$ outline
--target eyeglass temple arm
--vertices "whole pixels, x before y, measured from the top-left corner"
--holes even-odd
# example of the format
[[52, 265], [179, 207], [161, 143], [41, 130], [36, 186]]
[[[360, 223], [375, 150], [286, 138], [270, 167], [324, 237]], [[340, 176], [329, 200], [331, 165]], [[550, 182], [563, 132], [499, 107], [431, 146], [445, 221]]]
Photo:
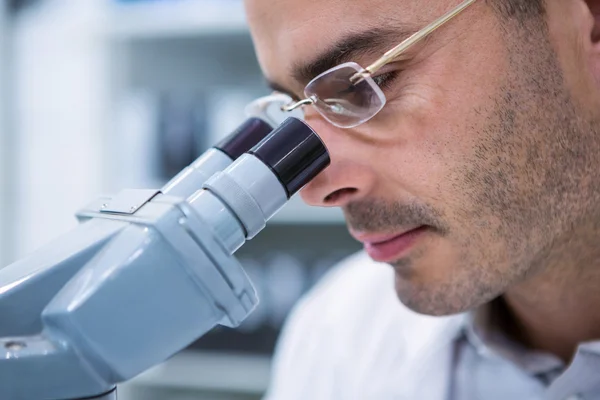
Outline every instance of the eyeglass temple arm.
[[393, 60], [409, 48], [432, 33], [446, 23], [459, 14], [476, 1], [477, 0], [466, 0], [456, 8], [450, 11], [429, 25], [414, 34], [395, 47], [388, 51], [379, 59], [365, 69], [369, 74], [373, 74], [386, 64]]

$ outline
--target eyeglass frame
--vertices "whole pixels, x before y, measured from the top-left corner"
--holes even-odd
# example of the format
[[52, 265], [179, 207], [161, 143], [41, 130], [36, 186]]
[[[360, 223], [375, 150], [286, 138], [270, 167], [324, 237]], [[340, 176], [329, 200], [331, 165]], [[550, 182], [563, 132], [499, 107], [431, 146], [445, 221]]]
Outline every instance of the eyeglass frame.
[[[381, 57], [367, 67], [353, 75], [350, 79], [354, 85], [368, 78], [372, 78], [372, 75], [386, 65], [395, 60], [406, 51], [424, 39], [465, 10], [478, 0], [465, 0], [459, 5], [431, 23], [418, 31], [387, 52]], [[281, 105], [281, 111], [290, 112], [302, 107], [315, 104], [316, 100], [313, 96], [285, 105]], [[313, 79], [305, 86], [309, 86], [312, 83], [339, 66], [337, 66], [324, 72]], [[372, 119], [380, 110], [371, 117]]]

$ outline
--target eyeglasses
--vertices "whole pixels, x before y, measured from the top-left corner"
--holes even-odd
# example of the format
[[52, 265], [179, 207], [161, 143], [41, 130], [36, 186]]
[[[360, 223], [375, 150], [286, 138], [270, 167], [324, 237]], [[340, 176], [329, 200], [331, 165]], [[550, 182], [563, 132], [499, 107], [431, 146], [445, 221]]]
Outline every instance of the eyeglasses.
[[318, 113], [326, 120], [338, 128], [353, 128], [371, 119], [381, 111], [386, 103], [386, 98], [382, 90], [373, 79], [373, 74], [389, 63], [397, 59], [401, 54], [455, 17], [477, 0], [467, 0], [424, 28], [414, 34], [387, 52], [380, 58], [366, 68], [363, 68], [355, 62], [350, 62], [342, 64], [326, 71], [309, 82], [304, 91], [305, 99], [280, 106], [281, 111], [288, 112], [301, 109], [306, 106], [313, 106]]

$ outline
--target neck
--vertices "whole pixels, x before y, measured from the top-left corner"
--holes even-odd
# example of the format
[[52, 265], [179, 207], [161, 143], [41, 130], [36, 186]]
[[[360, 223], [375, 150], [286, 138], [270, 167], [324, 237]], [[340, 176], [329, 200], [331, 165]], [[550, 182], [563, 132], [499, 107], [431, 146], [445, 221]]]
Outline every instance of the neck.
[[[599, 247], [600, 241], [595, 241], [587, 246], [582, 246], [578, 252], [558, 250], [558, 261], [547, 265], [542, 272], [513, 287], [503, 296], [507, 309], [508, 320], [505, 326], [509, 335], [531, 348], [555, 354], [568, 364], [580, 343], [600, 339], [600, 265], [600, 251], [595, 249]], [[593, 249], [592, 254], [587, 249]], [[582, 248], [587, 250], [582, 252]]]

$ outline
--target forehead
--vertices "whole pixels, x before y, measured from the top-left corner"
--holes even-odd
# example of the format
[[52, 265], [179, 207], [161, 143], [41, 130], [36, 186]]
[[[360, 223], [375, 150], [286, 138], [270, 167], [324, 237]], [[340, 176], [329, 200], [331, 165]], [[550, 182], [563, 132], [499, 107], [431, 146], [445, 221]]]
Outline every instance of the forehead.
[[280, 82], [289, 82], [289, 74], [293, 65], [301, 64], [330, 49], [333, 44], [348, 35], [373, 29], [383, 29], [401, 26], [417, 29], [429, 22], [435, 15], [440, 16], [452, 2], [445, 0], [430, 1], [414, 0], [277, 0], [246, 0], [245, 4], [250, 27], [255, 43], [257, 55], [263, 71], [269, 80]]

